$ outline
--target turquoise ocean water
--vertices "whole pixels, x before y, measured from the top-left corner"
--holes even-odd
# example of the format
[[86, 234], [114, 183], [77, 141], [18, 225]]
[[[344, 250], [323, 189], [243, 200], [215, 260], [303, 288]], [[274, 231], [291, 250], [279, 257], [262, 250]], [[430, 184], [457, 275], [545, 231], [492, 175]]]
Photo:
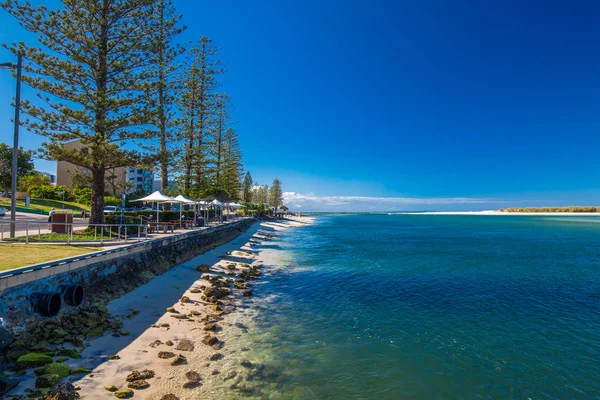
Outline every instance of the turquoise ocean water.
[[265, 277], [255, 290], [257, 313], [253, 354], [265, 354], [269, 365], [283, 372], [268, 389], [280, 394], [293, 393], [295, 398], [328, 399], [509, 399], [583, 399], [600, 398], [600, 218], [562, 217], [399, 215], [334, 216], [317, 218], [315, 225], [281, 232], [276, 241], [265, 246], [281, 255], [287, 266]]

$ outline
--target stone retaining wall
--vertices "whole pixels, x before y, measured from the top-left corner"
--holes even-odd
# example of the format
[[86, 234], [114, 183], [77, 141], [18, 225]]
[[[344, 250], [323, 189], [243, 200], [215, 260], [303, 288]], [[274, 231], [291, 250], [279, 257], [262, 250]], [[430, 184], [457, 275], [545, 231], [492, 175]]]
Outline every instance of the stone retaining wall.
[[[29, 300], [30, 293], [53, 291], [61, 284], [78, 284], [84, 286], [84, 303], [103, 302], [119, 297], [138, 286], [165, 272], [174, 266], [190, 260], [208, 250], [233, 239], [246, 230], [256, 221], [252, 219], [247, 219], [224, 225], [210, 231], [195, 231], [188, 233], [149, 241], [142, 246], [138, 245], [115, 254], [109, 254], [91, 259], [78, 261], [24, 274], [20, 281], [13, 282], [14, 286], [6, 287], [0, 294], [0, 316], [3, 326], [18, 334], [26, 332], [28, 327], [49, 319], [33, 313]], [[59, 316], [75, 309], [63, 303]]]

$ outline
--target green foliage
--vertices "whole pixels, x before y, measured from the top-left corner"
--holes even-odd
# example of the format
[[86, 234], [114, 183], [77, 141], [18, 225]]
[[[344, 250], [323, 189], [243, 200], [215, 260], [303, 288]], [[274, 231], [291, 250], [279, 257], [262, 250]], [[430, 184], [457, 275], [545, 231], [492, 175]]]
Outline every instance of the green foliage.
[[181, 159], [179, 163], [182, 180], [183, 195], [189, 196], [193, 193], [199, 194], [211, 186], [210, 181], [207, 176], [209, 149], [209, 122], [214, 116], [214, 90], [218, 85], [216, 77], [224, 72], [221, 62], [216, 58], [219, 50], [212, 42], [210, 38], [203, 36], [198, 43], [190, 48], [183, 63], [183, 68], [177, 83], [177, 89], [179, 93], [177, 100], [180, 116], [176, 122], [178, 127], [178, 138], [182, 143]]
[[120, 197], [118, 197], [110, 195], [105, 195], [104, 198], [104, 203], [105, 205], [114, 206], [118, 206], [120, 207], [122, 203], [122, 201]]
[[269, 194], [269, 206], [277, 208], [283, 204], [283, 197], [282, 186], [281, 181], [277, 178], [275, 178], [270, 189]]
[[248, 203], [252, 202], [253, 200], [253, 189], [252, 191], [253, 184], [253, 180], [251, 175], [249, 171], [245, 173], [245, 175], [243, 183], [243, 194], [242, 198], [243, 202]]
[[80, 204], [85, 204], [83, 205], [89, 206], [91, 201], [91, 196], [92, 192], [91, 188], [87, 187], [79, 187], [73, 189], [71, 194], [71, 198], [76, 202]]
[[51, 186], [51, 180], [45, 175], [41, 173], [35, 173], [25, 176], [20, 179], [19, 189], [20, 191], [29, 192], [32, 187], [37, 186]]
[[[143, 127], [153, 120], [153, 111], [147, 108], [148, 87], [152, 84], [152, 75], [147, 66], [156, 49], [151, 39], [156, 33], [148, 22], [153, 16], [153, 0], [129, 0], [107, 1], [69, 0], [62, 9], [50, 10], [45, 6], [35, 6], [15, 0], [5, 0], [1, 6], [37, 38], [42, 47], [31, 47], [22, 42], [8, 47], [15, 54], [22, 54], [25, 60], [23, 81], [39, 93], [45, 106], [36, 105], [26, 100], [22, 102], [23, 112], [30, 117], [23, 121], [28, 130], [50, 139], [45, 144], [43, 157], [67, 161], [90, 171], [92, 178], [92, 221], [101, 223], [103, 216], [104, 175], [107, 169], [137, 164], [140, 160], [138, 152], [125, 150], [122, 145], [129, 141], [146, 138], [148, 134]], [[69, 141], [78, 140], [81, 146], [65, 146]]]
[[68, 188], [65, 186], [53, 186], [41, 185], [37, 185], [29, 188], [29, 193], [32, 198], [42, 199], [59, 200], [63, 200], [63, 191], [64, 193], [64, 201], [70, 201], [71, 197]]
[[151, 69], [155, 78], [149, 88], [150, 92], [148, 96], [148, 108], [155, 110], [155, 117], [152, 123], [156, 129], [151, 138], [143, 143], [143, 147], [155, 156], [153, 160], [158, 161], [162, 184], [162, 191], [168, 190], [168, 179], [176, 157], [175, 134], [174, 130], [175, 102], [176, 96], [174, 74], [178, 66], [174, 64], [176, 58], [185, 51], [183, 47], [173, 43], [173, 39], [186, 28], [178, 26], [182, 16], [176, 12], [171, 0], [156, 0], [152, 6], [154, 10], [152, 17], [148, 22], [155, 34], [150, 39], [155, 49], [151, 62]]
[[[13, 148], [6, 143], [0, 143], [0, 183], [2, 186], [2, 191], [7, 191], [11, 190], [12, 180], [12, 152]], [[32, 157], [32, 151], [25, 151], [21, 146], [18, 151], [17, 166], [17, 173], [19, 177], [24, 177], [30, 174], [34, 171], [34, 167]]]

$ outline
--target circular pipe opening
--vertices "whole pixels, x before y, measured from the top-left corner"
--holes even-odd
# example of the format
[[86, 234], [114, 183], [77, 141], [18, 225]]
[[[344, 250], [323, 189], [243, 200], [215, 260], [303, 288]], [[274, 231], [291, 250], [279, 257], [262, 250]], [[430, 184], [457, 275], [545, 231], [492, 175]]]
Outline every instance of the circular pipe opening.
[[65, 302], [67, 304], [71, 306], [78, 306], [82, 303], [83, 299], [83, 287], [79, 285], [60, 285], [58, 288], [58, 292], [62, 294], [62, 298]]
[[79, 285], [78, 284], [73, 292], [72, 301], [73, 299], [73, 304], [69, 304], [73, 306], [78, 306], [82, 303], [83, 299], [83, 287]]
[[51, 296], [49, 303], [47, 308], [48, 316], [53, 316], [57, 314], [60, 310], [62, 302], [59, 294], [54, 292]]
[[61, 296], [57, 293], [41, 293], [33, 293], [30, 297], [30, 302], [34, 312], [36, 312], [41, 315], [50, 317], [56, 315], [60, 310], [62, 303]]

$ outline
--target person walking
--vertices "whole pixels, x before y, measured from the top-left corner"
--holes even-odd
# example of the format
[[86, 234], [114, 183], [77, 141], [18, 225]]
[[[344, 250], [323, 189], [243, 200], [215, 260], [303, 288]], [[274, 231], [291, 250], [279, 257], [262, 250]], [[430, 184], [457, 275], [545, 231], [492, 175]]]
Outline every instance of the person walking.
[[48, 220], [48, 229], [51, 230], [51, 228], [52, 216], [53, 216], [55, 212], [55, 208], [52, 208], [49, 213]]

